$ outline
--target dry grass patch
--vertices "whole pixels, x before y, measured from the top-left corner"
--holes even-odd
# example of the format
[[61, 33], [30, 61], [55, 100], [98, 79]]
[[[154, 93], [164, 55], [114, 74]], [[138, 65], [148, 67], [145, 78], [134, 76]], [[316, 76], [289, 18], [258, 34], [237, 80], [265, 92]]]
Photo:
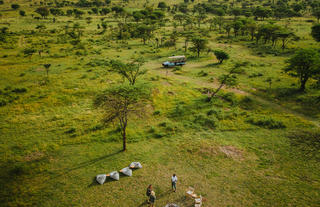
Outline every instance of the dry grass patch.
[[220, 145], [219, 150], [223, 153], [228, 157], [234, 159], [238, 159], [242, 160], [243, 158], [243, 151], [233, 146], [221, 146]]

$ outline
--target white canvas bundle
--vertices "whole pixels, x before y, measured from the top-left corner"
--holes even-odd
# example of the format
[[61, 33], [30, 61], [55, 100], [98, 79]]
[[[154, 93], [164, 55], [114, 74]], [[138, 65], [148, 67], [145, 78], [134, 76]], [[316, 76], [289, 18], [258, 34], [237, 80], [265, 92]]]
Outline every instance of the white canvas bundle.
[[106, 174], [101, 174], [96, 176], [96, 180], [98, 183], [102, 185], [106, 180], [106, 176], [107, 178]]
[[109, 174], [111, 178], [116, 179], [114, 180], [119, 180], [120, 177], [118, 172], [116, 171], [114, 171]]
[[132, 168], [138, 169], [142, 168], [142, 164], [141, 166], [140, 162], [132, 162], [129, 167]]
[[122, 169], [119, 171], [128, 176], [132, 176], [132, 170], [128, 167]]

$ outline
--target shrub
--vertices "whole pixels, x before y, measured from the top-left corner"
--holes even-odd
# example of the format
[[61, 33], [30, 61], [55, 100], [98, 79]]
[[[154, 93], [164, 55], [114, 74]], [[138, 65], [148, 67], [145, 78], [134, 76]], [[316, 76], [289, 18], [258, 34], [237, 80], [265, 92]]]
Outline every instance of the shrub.
[[227, 101], [231, 103], [233, 105], [237, 104], [238, 102], [238, 100], [235, 94], [231, 92], [227, 92], [229, 93], [222, 94], [222, 98]]
[[214, 116], [219, 120], [223, 119], [223, 117], [222, 113], [220, 109], [218, 109], [212, 108], [214, 109], [210, 109], [207, 113], [207, 116], [212, 116], [213, 115]]
[[5, 106], [7, 103], [5, 100], [1, 99], [0, 100], [0, 107], [3, 106]]
[[172, 117], [180, 117], [184, 115], [185, 115], [185, 108], [182, 104], [178, 103], [175, 108], [171, 114]]
[[202, 127], [215, 128], [217, 125], [218, 120], [214, 117], [207, 117], [204, 115], [200, 114], [195, 117], [194, 122], [202, 126]]
[[160, 115], [161, 111], [157, 110], [153, 112], [153, 115]]
[[21, 16], [26, 16], [26, 12], [22, 10], [20, 10], [19, 13]]
[[73, 126], [72, 128], [71, 128], [64, 132], [67, 134], [71, 134], [77, 131], [76, 130]]
[[255, 102], [251, 97], [247, 96], [246, 96], [242, 98], [239, 103], [241, 107], [248, 110], [256, 108], [255, 107]]
[[27, 89], [25, 88], [16, 88], [12, 90], [12, 92], [17, 93], [23, 93], [27, 92]]
[[229, 59], [229, 55], [225, 52], [221, 50], [214, 50], [214, 52], [213, 50], [214, 54], [219, 61], [220, 64], [225, 60]]
[[11, 4], [11, 8], [15, 10], [16, 10], [21, 7], [20, 6], [19, 4]]
[[249, 78], [260, 77], [264, 75], [261, 73], [253, 73], [248, 76]]
[[88, 129], [91, 131], [97, 131], [103, 129], [103, 125], [102, 124], [99, 124], [95, 125]]
[[208, 73], [203, 71], [202, 69], [198, 74], [198, 76], [203, 77], [208, 76]]
[[283, 123], [283, 122], [279, 120], [275, 120], [274, 118], [267, 116], [263, 116], [259, 117], [251, 117], [246, 121], [254, 125], [265, 128], [270, 129], [275, 129], [286, 128], [286, 127]]

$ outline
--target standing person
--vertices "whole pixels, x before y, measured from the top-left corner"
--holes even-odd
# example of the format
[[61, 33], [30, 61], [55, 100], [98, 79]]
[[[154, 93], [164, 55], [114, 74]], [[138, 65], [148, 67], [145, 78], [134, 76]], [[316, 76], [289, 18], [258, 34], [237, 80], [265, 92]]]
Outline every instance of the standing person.
[[173, 174], [172, 178], [171, 176], [172, 189], [175, 193], [176, 191], [176, 184], [178, 179], [176, 175], [177, 174]]
[[150, 202], [149, 207], [154, 207], [154, 204], [156, 199], [155, 192], [153, 191], [151, 191], [151, 196], [150, 194], [149, 200]]
[[150, 203], [149, 199], [150, 201], [150, 197], [152, 190], [152, 185], [150, 184], [147, 189], [146, 194], [147, 198], [148, 196], [147, 202]]

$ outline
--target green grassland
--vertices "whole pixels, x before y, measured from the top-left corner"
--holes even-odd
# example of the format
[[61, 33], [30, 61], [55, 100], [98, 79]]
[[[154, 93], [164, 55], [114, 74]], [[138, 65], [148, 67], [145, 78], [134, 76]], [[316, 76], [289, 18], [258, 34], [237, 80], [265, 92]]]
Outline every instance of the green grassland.
[[[154, 41], [148, 41], [146, 45], [139, 39], [135, 38], [123, 41], [110, 38], [110, 30], [100, 35], [96, 25], [102, 22], [99, 15], [93, 15], [90, 25], [85, 21], [86, 13], [81, 20], [65, 16], [57, 17], [54, 24], [51, 15], [46, 19], [36, 20], [30, 16], [37, 6], [30, 7], [30, 1], [16, 1], [28, 15], [22, 18], [6, 3], [0, 6], [0, 28], [6, 25], [11, 33], [9, 42], [0, 45], [0, 202], [2, 206], [83, 206], [130, 207], [147, 206], [145, 192], [147, 186], [152, 183], [157, 196], [156, 206], [163, 206], [172, 201], [184, 206], [192, 206], [192, 202], [185, 198], [185, 189], [192, 185], [205, 199], [204, 206], [320, 206], [320, 170], [319, 141], [320, 105], [313, 100], [320, 96], [320, 90], [313, 87], [315, 80], [309, 80], [306, 93], [297, 92], [298, 84], [297, 79], [283, 72], [287, 60], [297, 48], [319, 48], [319, 44], [314, 41], [310, 35], [311, 22], [306, 22], [312, 16], [279, 20], [275, 24], [288, 25], [300, 37], [299, 41], [289, 43], [285, 51], [277, 50], [277, 55], [262, 47], [253, 47], [251, 43], [240, 38], [227, 38], [217, 31], [208, 32], [209, 48], [221, 49], [229, 53], [230, 59], [219, 65], [213, 54], [204, 52], [199, 59], [191, 52], [184, 52], [184, 38], [178, 38], [176, 47], [156, 48]], [[130, 117], [128, 129], [128, 151], [121, 152], [122, 141], [116, 125], [102, 125], [102, 111], [93, 106], [94, 98], [111, 85], [123, 81], [120, 76], [111, 71], [107, 62], [112, 59], [126, 61], [142, 55], [147, 62], [142, 66], [149, 71], [142, 78], [152, 85], [151, 101], [145, 106], [145, 117]], [[223, 88], [218, 98], [208, 102], [205, 90], [218, 87], [217, 77], [225, 73], [237, 63], [241, 63], [243, 72], [238, 75], [239, 85], [235, 88]], [[133, 161], [140, 161], [144, 168], [134, 171], [132, 177], [121, 176], [120, 181], [109, 181], [99, 186], [94, 179], [96, 175], [122, 169]], [[63, 40], [64, 26], [76, 22], [84, 27], [80, 45], [73, 45]], [[160, 65], [169, 55], [187, 55], [187, 64], [180, 68], [166, 70]], [[30, 57], [25, 57], [22, 50], [40, 42], [45, 43], [45, 49], [50, 51], [41, 55], [35, 54]], [[171, 14], [166, 12], [167, 24], [155, 33], [167, 36], [173, 31]], [[175, 172], [179, 179], [177, 193], [170, 192], [170, 177]], [[141, 9], [145, 3], [135, 1], [125, 5], [128, 11]], [[111, 14], [106, 17], [108, 24], [116, 27], [117, 21]], [[43, 64], [51, 63], [48, 82]], [[41, 24], [45, 25], [44, 32], [34, 29]], [[271, 88], [266, 81], [268, 77], [274, 79]], [[153, 1], [148, 4], [156, 6], [159, 1]], [[169, 1], [168, 5], [180, 2]], [[203, 23], [202, 28], [209, 27]]]

